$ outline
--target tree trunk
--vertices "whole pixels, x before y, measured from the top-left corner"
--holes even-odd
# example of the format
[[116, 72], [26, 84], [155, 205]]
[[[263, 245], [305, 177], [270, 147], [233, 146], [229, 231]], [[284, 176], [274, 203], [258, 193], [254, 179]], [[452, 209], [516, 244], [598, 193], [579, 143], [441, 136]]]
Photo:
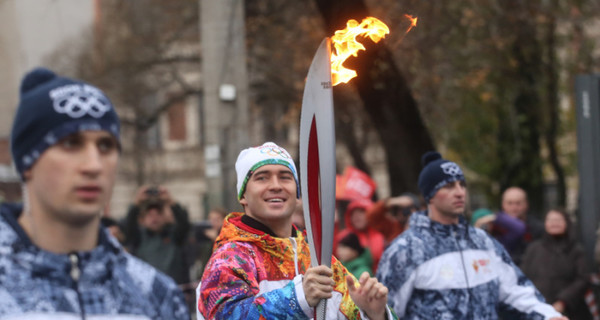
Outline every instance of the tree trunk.
[[556, 54], [556, 19], [554, 15], [549, 15], [549, 21], [547, 25], [545, 43], [547, 56], [546, 59], [546, 66], [544, 69], [546, 72], [546, 104], [549, 110], [549, 119], [545, 134], [546, 142], [549, 152], [549, 159], [551, 166], [554, 171], [556, 176], [557, 194], [557, 205], [561, 207], [566, 207], [566, 189], [565, 174], [558, 158], [557, 141], [556, 143], [559, 123], [558, 81]]
[[[424, 124], [417, 105], [403, 76], [395, 64], [392, 54], [381, 42], [376, 45], [371, 44], [369, 39], [362, 42], [367, 48], [366, 52], [361, 50], [358, 58], [345, 64], [357, 70], [358, 77], [350, 81], [356, 88], [367, 112], [378, 134], [386, 152], [386, 160], [390, 181], [390, 189], [393, 196], [407, 191], [418, 192], [417, 186], [418, 176], [422, 168], [420, 161], [421, 155], [427, 151], [435, 149], [432, 138]], [[326, 29], [329, 35], [333, 35], [334, 31], [345, 28], [346, 20], [355, 19], [359, 21], [368, 16], [366, 5], [363, 0], [316, 0], [317, 7], [324, 18]]]
[[145, 166], [146, 140], [145, 130], [140, 129], [139, 127], [135, 126], [134, 139], [135, 143], [133, 147], [134, 151], [133, 157], [134, 157], [135, 168], [134, 169], [136, 182], [137, 186], [141, 186], [146, 183]]
[[524, 189], [528, 195], [530, 211], [535, 215], [541, 216], [541, 211], [543, 207], [544, 194], [540, 140], [541, 136], [541, 107], [542, 101], [540, 93], [542, 70], [542, 53], [540, 42], [535, 38], [536, 30], [535, 21], [528, 21], [528, 6], [517, 1], [504, 2], [499, 1], [507, 7], [503, 10], [507, 16], [506, 38], [511, 39], [510, 48], [511, 63], [506, 63], [504, 69], [497, 72], [504, 72], [514, 81], [505, 88], [508, 116], [500, 119], [498, 158], [499, 163], [497, 180], [502, 190], [512, 186], [518, 186]]

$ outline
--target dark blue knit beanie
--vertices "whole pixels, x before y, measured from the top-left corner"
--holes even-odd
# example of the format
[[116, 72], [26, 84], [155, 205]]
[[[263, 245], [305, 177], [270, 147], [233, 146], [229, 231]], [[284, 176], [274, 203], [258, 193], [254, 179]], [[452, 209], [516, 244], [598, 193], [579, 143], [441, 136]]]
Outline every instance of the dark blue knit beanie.
[[455, 163], [442, 158], [441, 154], [432, 150], [423, 155], [421, 160], [423, 167], [418, 180], [418, 186], [426, 202], [428, 202], [436, 193], [439, 189], [450, 182], [459, 181], [465, 181], [464, 175], [460, 167]]
[[42, 68], [36, 68], [23, 77], [20, 89], [20, 101], [13, 124], [11, 135], [11, 149], [13, 160], [22, 180], [24, 180], [23, 173], [31, 167], [46, 149], [70, 134], [81, 131], [108, 131], [119, 141], [120, 124], [119, 119], [109, 99], [99, 89], [80, 81], [58, 76], [52, 71]]

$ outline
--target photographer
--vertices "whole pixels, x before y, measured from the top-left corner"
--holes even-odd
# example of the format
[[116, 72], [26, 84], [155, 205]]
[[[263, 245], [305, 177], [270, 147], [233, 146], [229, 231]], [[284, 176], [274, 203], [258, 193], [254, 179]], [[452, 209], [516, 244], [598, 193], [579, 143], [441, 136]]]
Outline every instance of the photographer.
[[410, 216], [417, 211], [420, 205], [417, 197], [411, 193], [405, 193], [399, 196], [381, 200], [374, 204], [367, 212], [367, 218], [369, 226], [383, 234], [385, 238], [385, 246], [389, 245], [394, 239], [404, 231], [407, 227]]
[[188, 233], [191, 227], [186, 210], [178, 204], [173, 201], [167, 189], [162, 186], [142, 186], [137, 193], [134, 205], [130, 206], [126, 219], [125, 228], [126, 243], [131, 253], [173, 278], [178, 285], [189, 282], [189, 276], [184, 257], [184, 247]]

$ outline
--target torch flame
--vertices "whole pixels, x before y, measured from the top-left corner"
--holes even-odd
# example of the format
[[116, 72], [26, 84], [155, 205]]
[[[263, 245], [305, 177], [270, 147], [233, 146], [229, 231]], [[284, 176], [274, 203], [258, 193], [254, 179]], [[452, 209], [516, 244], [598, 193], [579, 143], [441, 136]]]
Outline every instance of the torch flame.
[[[332, 52], [331, 58], [332, 86], [342, 83], [346, 83], [357, 75], [356, 71], [343, 67], [343, 63], [351, 56], [356, 57], [359, 50], [365, 50], [364, 46], [356, 40], [357, 36], [369, 37], [373, 41], [377, 43], [389, 33], [389, 28], [382, 22], [376, 18], [372, 17], [366, 17], [360, 24], [354, 19], [348, 20], [346, 29], [336, 31], [334, 35], [331, 39], [335, 49], [335, 53]], [[410, 21], [410, 25], [404, 35], [406, 35], [411, 29], [417, 25], [418, 18], [411, 15], [405, 14], [404, 16]]]
[[366, 17], [360, 24], [354, 19], [349, 20], [345, 29], [336, 31], [334, 35], [331, 39], [335, 49], [335, 53], [332, 52], [331, 60], [332, 78], [332, 85], [334, 86], [340, 83], [346, 83], [357, 75], [356, 71], [346, 68], [342, 66], [346, 59], [352, 56], [356, 57], [359, 50], [365, 50], [364, 46], [355, 39], [358, 36], [368, 37], [377, 44], [387, 34], [389, 34], [389, 28], [382, 22], [376, 18], [372, 17]]
[[410, 27], [409, 27], [405, 33], [405, 34], [409, 32], [412, 28], [417, 26], [417, 23], [418, 17], [414, 17], [411, 15], [405, 14], [405, 17], [409, 19], [411, 23]]

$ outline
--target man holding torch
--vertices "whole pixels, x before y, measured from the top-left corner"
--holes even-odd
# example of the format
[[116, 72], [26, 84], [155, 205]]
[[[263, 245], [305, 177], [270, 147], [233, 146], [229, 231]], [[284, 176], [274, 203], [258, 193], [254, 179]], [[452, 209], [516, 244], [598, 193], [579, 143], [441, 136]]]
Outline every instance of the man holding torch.
[[246, 149], [241, 152], [236, 162], [238, 200], [244, 209], [244, 213], [231, 213], [226, 219], [215, 244], [214, 251], [205, 270], [199, 290], [197, 311], [206, 319], [309, 319], [314, 317], [314, 309], [321, 299], [326, 299], [327, 319], [396, 319], [387, 306], [387, 288], [364, 272], [358, 281], [332, 256], [332, 268], [323, 265], [311, 267], [309, 246], [303, 234], [293, 227], [292, 218], [299, 195], [298, 177], [295, 164], [287, 151], [273, 143], [268, 142], [260, 146]]

